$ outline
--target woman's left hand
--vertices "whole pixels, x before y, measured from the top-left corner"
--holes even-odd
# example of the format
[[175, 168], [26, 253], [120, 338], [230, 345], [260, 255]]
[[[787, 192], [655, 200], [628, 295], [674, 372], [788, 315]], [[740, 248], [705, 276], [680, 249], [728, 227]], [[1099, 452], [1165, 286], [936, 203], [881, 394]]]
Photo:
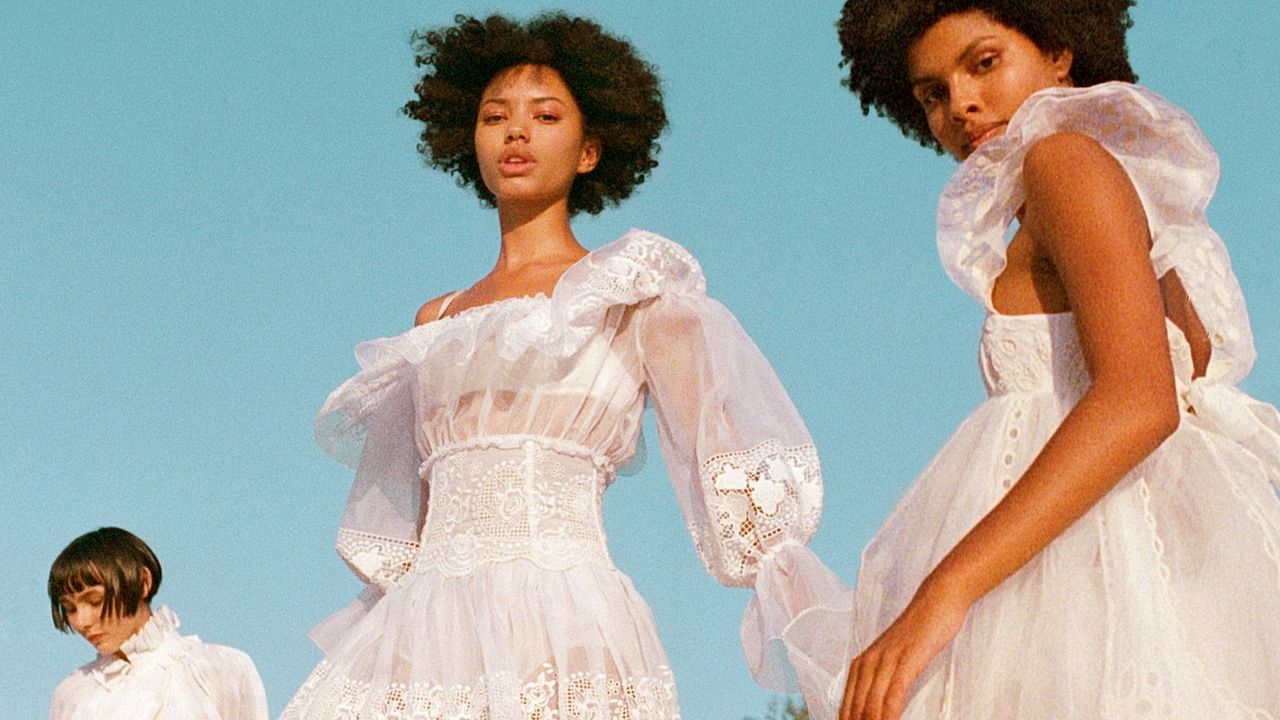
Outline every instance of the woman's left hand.
[[851, 662], [839, 720], [897, 720], [904, 707], [908, 690], [932, 660], [949, 644], [959, 631], [967, 614], [968, 604], [944, 593], [930, 593], [922, 587], [900, 616], [869, 646]]

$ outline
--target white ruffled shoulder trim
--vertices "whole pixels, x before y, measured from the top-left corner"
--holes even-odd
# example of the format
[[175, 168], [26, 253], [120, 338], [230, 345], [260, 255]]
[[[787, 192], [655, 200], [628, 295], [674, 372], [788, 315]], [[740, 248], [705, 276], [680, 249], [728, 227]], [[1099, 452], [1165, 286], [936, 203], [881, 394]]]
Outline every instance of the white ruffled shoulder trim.
[[1224, 244], [1207, 222], [1204, 212], [1216, 188], [1219, 175], [1218, 157], [1192, 117], [1150, 89], [1122, 82], [1111, 82], [1085, 88], [1050, 88], [1031, 95], [1012, 118], [1004, 134], [988, 142], [962, 163], [943, 191], [937, 210], [939, 255], [952, 281], [991, 310], [991, 288], [1005, 264], [1006, 232], [1025, 199], [1021, 173], [1025, 155], [1036, 142], [1054, 133], [1075, 132], [1093, 137], [1119, 161], [1129, 175], [1143, 203], [1153, 240], [1152, 261], [1158, 275], [1176, 268], [1215, 344], [1210, 376], [1233, 384], [1245, 376], [1256, 357], [1244, 302]]
[[411, 376], [410, 369], [425, 361], [466, 363], [479, 346], [490, 341], [504, 361], [513, 362], [526, 352], [538, 352], [557, 357], [572, 357], [601, 327], [606, 314], [612, 307], [633, 305], [661, 295], [706, 293], [705, 277], [697, 260], [681, 245], [654, 233], [634, 228], [611, 243], [587, 254], [564, 272], [550, 296], [540, 295], [502, 300], [413, 328], [400, 335], [361, 342], [354, 352], [362, 370], [331, 393], [318, 415], [315, 424], [316, 439], [326, 453], [354, 468], [364, 441], [369, 417]]

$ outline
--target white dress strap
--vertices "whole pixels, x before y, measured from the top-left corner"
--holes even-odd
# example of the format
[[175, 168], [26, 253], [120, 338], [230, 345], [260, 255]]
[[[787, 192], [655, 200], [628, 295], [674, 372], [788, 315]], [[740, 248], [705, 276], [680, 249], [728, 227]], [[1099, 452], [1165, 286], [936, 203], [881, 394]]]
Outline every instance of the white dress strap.
[[444, 301], [439, 309], [435, 320], [441, 319], [448, 308], [455, 299], [462, 294], [463, 290], [457, 290], [449, 295]]

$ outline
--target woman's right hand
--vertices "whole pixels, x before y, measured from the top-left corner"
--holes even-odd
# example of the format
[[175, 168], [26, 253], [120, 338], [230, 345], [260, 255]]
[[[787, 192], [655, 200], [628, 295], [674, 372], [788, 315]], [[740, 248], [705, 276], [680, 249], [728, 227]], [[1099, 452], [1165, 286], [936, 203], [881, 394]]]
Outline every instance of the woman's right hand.
[[903, 711], [909, 689], [928, 665], [954, 638], [962, 626], [970, 604], [944, 592], [931, 592], [923, 585], [903, 612], [877, 639], [852, 661], [838, 720], [897, 720]]

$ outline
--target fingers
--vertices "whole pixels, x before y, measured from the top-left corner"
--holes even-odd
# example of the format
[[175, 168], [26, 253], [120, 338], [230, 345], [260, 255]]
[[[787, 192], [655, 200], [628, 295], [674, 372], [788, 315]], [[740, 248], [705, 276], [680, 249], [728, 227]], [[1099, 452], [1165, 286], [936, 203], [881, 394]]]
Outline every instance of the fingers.
[[899, 664], [896, 657], [892, 658], [887, 658], [880, 663], [874, 678], [870, 685], [865, 707], [865, 720], [890, 720], [886, 714], [885, 699], [890, 686], [897, 683], [899, 674]]

